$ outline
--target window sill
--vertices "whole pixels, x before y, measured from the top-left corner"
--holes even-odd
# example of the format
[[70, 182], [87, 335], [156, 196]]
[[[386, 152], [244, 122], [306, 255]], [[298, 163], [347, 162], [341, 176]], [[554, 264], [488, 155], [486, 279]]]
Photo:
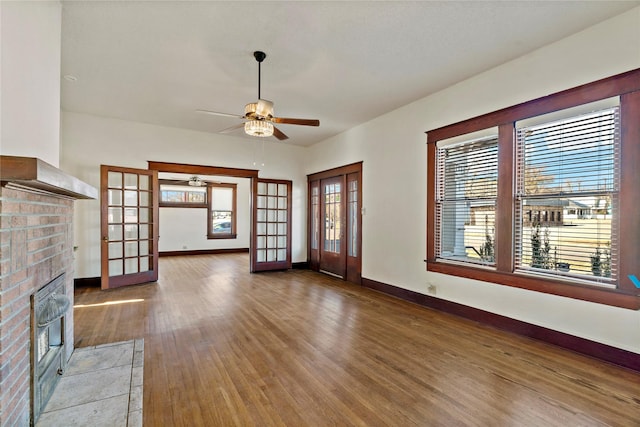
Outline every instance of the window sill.
[[573, 283], [568, 281], [550, 279], [545, 277], [539, 277], [531, 274], [499, 272], [471, 266], [461, 266], [443, 262], [432, 261], [427, 263], [427, 270], [434, 272], [472, 279], [539, 292], [608, 305], [627, 309], [640, 310], [640, 295], [630, 294], [620, 290]]
[[209, 239], [235, 239], [237, 238], [237, 234], [211, 234], [206, 237]]

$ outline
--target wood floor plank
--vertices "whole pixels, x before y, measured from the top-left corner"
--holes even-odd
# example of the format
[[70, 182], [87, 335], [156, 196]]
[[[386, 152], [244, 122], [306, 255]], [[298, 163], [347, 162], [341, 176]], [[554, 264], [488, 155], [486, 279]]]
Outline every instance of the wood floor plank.
[[76, 347], [140, 338], [145, 338], [144, 426], [576, 426], [640, 426], [640, 374], [520, 336], [489, 328], [467, 320], [444, 314], [324, 275], [302, 270], [250, 274], [247, 253], [161, 258], [159, 282], [105, 291], [89, 288], [76, 289], [74, 312]]

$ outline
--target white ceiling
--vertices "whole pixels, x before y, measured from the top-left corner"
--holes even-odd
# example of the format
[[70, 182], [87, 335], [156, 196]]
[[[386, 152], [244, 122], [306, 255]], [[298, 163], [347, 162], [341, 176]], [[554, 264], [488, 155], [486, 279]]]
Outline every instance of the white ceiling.
[[[198, 114], [196, 108], [243, 115], [244, 104], [257, 100], [257, 64], [251, 52], [262, 49], [268, 56], [262, 66], [262, 97], [275, 102], [275, 116], [320, 119], [320, 127], [278, 125], [290, 138], [286, 143], [311, 145], [418, 99], [637, 6], [639, 1], [420, 1], [324, 1], [198, 1], [131, 2], [125, 1], [63, 1], [62, 40], [62, 75], [75, 75], [78, 81], [61, 80], [62, 110], [215, 133], [239, 123], [238, 119]], [[248, 138], [240, 129], [230, 136]]]

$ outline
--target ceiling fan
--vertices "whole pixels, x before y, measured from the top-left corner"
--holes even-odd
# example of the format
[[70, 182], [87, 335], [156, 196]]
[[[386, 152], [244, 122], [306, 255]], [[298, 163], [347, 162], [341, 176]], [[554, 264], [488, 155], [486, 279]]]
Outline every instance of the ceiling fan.
[[273, 114], [273, 102], [267, 100], [261, 99], [260, 95], [261, 83], [261, 64], [267, 56], [263, 51], [255, 51], [253, 55], [258, 63], [258, 101], [253, 103], [246, 104], [244, 115], [231, 114], [205, 110], [196, 110], [196, 112], [220, 116], [231, 117], [247, 120], [246, 122], [230, 127], [221, 131], [221, 133], [228, 133], [244, 127], [245, 133], [252, 136], [263, 137], [275, 136], [279, 140], [285, 140], [289, 137], [272, 124], [287, 124], [311, 126], [319, 126], [319, 120], [276, 117]]

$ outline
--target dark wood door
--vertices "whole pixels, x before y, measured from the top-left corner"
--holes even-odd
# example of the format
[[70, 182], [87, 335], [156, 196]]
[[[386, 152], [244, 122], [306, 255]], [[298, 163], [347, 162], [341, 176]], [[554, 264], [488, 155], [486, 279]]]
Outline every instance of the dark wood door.
[[346, 228], [345, 179], [344, 175], [320, 180], [320, 222], [319, 267], [320, 271], [330, 273], [338, 276], [344, 278], [346, 273], [346, 245], [345, 234]]
[[101, 165], [101, 232], [102, 236], [101, 253], [101, 288], [106, 289], [154, 281], [158, 279], [158, 225], [159, 212], [157, 196], [158, 182], [157, 171]]

